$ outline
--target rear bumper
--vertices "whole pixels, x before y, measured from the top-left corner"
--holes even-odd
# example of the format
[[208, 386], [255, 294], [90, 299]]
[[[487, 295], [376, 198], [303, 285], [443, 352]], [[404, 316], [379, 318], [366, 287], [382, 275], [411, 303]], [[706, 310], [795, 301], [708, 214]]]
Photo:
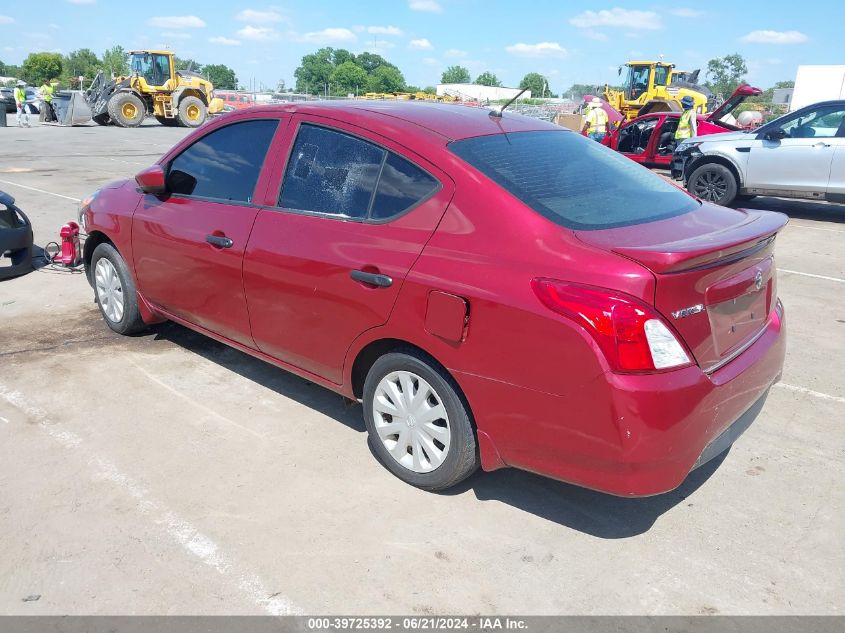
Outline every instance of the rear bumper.
[[[740, 356], [710, 375], [696, 366], [661, 374], [639, 375], [605, 374], [598, 383], [568, 395], [543, 394], [513, 385], [483, 385], [474, 377], [461, 376], [474, 410], [479, 428], [489, 436], [504, 464], [620, 496], [647, 496], [667, 492], [679, 486], [692, 470], [723, 452], [747, 429], [760, 412], [770, 387], [780, 379], [786, 345], [784, 313], [774, 310], [761, 337]], [[485, 387], [488, 391], [478, 402], [493, 401], [476, 408], [473, 393]]]

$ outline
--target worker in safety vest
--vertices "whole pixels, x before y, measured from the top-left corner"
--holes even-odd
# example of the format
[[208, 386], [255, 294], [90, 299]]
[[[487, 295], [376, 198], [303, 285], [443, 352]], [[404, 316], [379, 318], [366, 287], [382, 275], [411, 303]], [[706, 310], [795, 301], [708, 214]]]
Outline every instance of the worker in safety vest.
[[686, 96], [681, 99], [681, 104], [684, 110], [680, 118], [679, 123], [674, 136], [676, 142], [677, 142], [697, 136], [697, 116], [694, 107], [694, 100], [691, 96]]
[[43, 83], [40, 89], [41, 98], [44, 104], [43, 120], [50, 122], [56, 120], [55, 113], [52, 104], [54, 92], [53, 86], [49, 83], [47, 79], [44, 79]]
[[607, 114], [601, 106], [601, 101], [598, 97], [594, 97], [588, 105], [589, 109], [585, 119], [585, 123], [582, 129], [582, 133], [588, 136], [595, 141], [600, 142], [604, 139], [607, 132], [609, 118]]
[[28, 108], [26, 101], [27, 98], [25, 89], [26, 85], [24, 81], [18, 81], [13, 92], [16, 105], [16, 115], [18, 127], [31, 127]]

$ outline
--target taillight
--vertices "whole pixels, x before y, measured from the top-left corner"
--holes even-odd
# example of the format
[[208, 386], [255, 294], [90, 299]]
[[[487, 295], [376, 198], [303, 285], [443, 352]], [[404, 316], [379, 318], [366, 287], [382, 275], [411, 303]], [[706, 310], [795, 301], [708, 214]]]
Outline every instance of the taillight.
[[613, 370], [623, 372], [653, 371], [672, 369], [692, 364], [684, 347], [664, 321], [653, 309], [631, 296], [608, 289], [539, 278], [532, 281], [532, 288], [542, 303], [554, 311], [571, 319], [586, 329], [598, 344]]

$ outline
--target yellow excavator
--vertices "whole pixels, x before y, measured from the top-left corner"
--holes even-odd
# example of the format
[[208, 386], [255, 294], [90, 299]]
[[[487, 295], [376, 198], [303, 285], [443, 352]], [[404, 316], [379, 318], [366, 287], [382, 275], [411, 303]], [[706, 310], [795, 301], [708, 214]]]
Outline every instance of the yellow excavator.
[[221, 99], [213, 97], [213, 84], [190, 69], [176, 71], [173, 51], [142, 50], [129, 52], [130, 76], [107, 79], [102, 72], [98, 74], [85, 94], [85, 99], [90, 109], [93, 120], [100, 125], [114, 124], [121, 127], [138, 127], [147, 115], [153, 115], [162, 125], [171, 126], [198, 127], [204, 123], [208, 116], [222, 111], [224, 104]]
[[683, 111], [679, 101], [686, 96], [693, 97], [697, 113], [707, 112], [712, 96], [707, 88], [697, 84], [699, 71], [684, 71], [676, 70], [674, 64], [657, 61], [629, 61], [619, 68], [620, 76], [623, 68], [628, 68], [621, 90], [614, 90], [605, 84], [604, 93], [605, 100], [628, 120], [650, 112]]

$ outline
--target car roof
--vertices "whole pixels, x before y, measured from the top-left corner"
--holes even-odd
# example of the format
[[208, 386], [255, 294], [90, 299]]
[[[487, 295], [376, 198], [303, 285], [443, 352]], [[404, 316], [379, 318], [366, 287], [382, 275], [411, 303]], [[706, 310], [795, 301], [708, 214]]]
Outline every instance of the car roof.
[[[278, 111], [328, 117], [341, 120], [364, 127], [372, 124], [377, 127], [390, 126], [400, 121], [417, 126], [451, 141], [467, 138], [494, 134], [541, 130], [563, 130], [560, 126], [542, 120], [524, 116], [505, 110], [501, 118], [490, 115], [491, 110], [486, 108], [418, 101], [350, 100], [335, 101], [299, 102], [253, 107], [251, 111]], [[248, 113], [244, 112], [235, 116], [247, 117]]]

